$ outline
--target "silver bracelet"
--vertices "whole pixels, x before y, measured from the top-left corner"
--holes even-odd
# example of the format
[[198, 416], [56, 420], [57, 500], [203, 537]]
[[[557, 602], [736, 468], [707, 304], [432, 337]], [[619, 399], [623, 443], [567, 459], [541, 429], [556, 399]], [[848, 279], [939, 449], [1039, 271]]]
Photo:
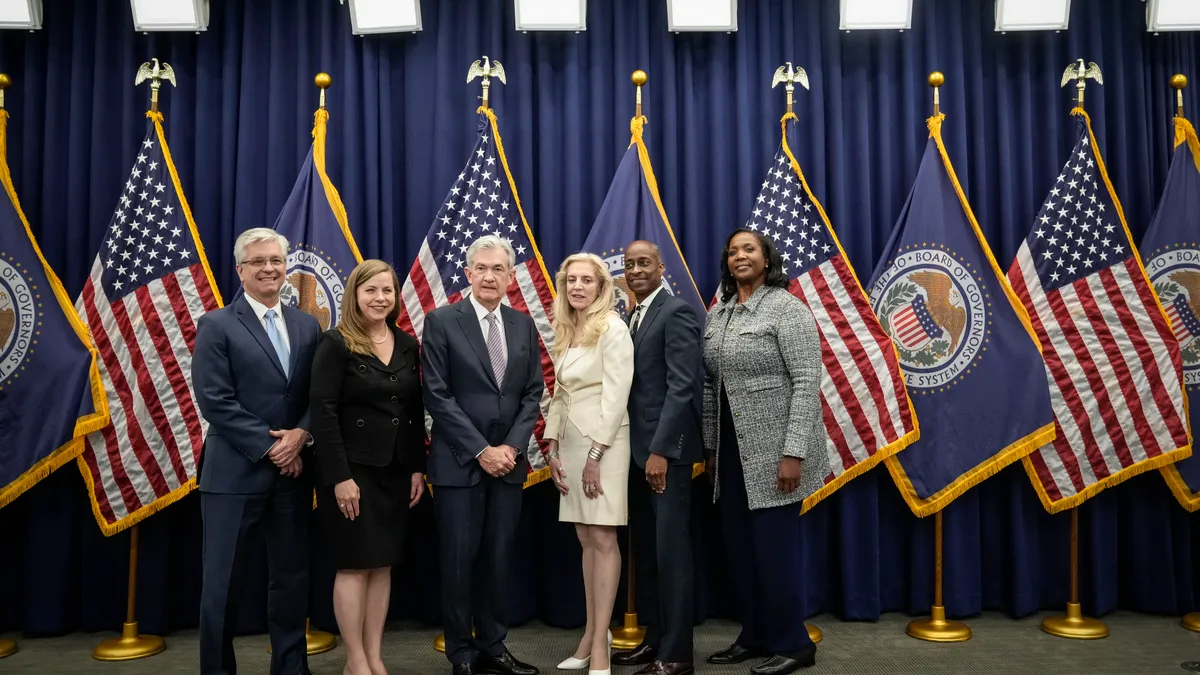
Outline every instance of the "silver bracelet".
[[588, 452], [588, 457], [598, 462], [602, 459], [604, 453], [599, 449], [592, 445]]

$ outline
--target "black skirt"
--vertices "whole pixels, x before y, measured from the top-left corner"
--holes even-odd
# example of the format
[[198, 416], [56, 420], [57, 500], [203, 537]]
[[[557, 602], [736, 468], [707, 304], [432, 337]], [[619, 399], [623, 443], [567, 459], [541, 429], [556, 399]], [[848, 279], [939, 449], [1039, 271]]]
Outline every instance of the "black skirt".
[[352, 522], [339, 511], [332, 486], [317, 488], [317, 506], [321, 531], [321, 544], [334, 568], [339, 570], [358, 569], [372, 569], [397, 565], [402, 562], [408, 521], [412, 470], [400, 462], [394, 461], [386, 467], [376, 467], [349, 462], [350, 472], [360, 491], [359, 514]]

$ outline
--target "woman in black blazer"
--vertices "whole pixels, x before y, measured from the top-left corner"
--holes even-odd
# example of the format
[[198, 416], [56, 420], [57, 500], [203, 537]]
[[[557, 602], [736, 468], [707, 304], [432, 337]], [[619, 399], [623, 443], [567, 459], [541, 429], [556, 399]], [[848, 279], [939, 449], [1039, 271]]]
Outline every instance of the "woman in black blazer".
[[397, 328], [399, 280], [391, 265], [379, 260], [367, 260], [355, 267], [346, 286], [339, 325], [323, 334], [314, 354], [310, 400], [319, 485], [317, 499], [323, 545], [337, 571], [334, 587], [334, 609], [347, 653], [346, 675], [369, 675], [386, 672], [381, 657], [381, 641], [390, 598], [391, 567], [401, 562], [409, 510], [419, 502], [424, 490], [425, 438], [417, 340]]

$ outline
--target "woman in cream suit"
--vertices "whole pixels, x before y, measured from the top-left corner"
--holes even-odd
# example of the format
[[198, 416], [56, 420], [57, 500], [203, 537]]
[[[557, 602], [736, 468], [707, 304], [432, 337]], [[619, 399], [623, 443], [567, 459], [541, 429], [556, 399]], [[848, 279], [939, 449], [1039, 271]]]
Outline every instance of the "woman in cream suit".
[[575, 654], [558, 665], [561, 670], [589, 669], [589, 673], [608, 675], [611, 635], [608, 631], [622, 564], [615, 528], [627, 524], [627, 494], [630, 449], [627, 401], [633, 377], [633, 343], [626, 325], [613, 310], [615, 304], [614, 283], [601, 258], [581, 252], [565, 259], [556, 276], [557, 297], [554, 308], [554, 364], [557, 378], [544, 436], [549, 442], [549, 463], [552, 477], [561, 494], [559, 520], [574, 523], [583, 551], [582, 565], [586, 596], [587, 620], [585, 631]]

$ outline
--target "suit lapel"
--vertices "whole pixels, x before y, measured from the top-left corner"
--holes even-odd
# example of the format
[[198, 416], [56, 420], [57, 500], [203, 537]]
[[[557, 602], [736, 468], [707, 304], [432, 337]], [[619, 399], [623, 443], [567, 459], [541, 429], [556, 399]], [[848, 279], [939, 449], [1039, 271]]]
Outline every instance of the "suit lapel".
[[646, 308], [645, 313], [641, 320], [634, 338], [635, 350], [640, 346], [642, 339], [658, 314], [662, 306], [666, 301], [665, 294], [668, 292], [664, 290], [659, 292], [652, 303]]
[[516, 319], [516, 310], [501, 304], [501, 313], [505, 328], [505, 334], [507, 354], [505, 366], [505, 382], [509, 381], [508, 380], [507, 374], [512, 371], [512, 366], [519, 353], [518, 336], [519, 330]]
[[[275, 350], [263, 327], [261, 322], [255, 314], [247, 301], [243, 298], [238, 301], [237, 310], [238, 318], [266, 353], [270, 361], [278, 370], [280, 374], [286, 376]], [[293, 355], [296, 350], [292, 349]]]
[[458, 303], [460, 307], [458, 318], [459, 324], [476, 354], [488, 378], [495, 387], [497, 384], [481, 327], [472, 302], [467, 298]]

